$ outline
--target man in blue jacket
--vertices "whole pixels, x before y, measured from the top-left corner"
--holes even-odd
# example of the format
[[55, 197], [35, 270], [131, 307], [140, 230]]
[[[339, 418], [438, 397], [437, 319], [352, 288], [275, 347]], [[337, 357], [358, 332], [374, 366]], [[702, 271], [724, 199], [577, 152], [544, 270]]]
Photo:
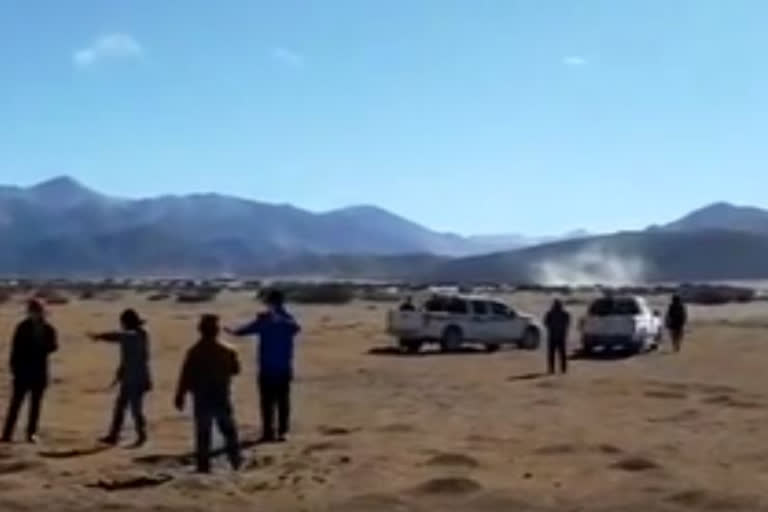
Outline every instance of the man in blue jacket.
[[[296, 321], [284, 308], [284, 295], [279, 290], [272, 290], [265, 295], [264, 300], [267, 310], [257, 315], [255, 320], [237, 329], [226, 329], [229, 334], [240, 337], [252, 335], [258, 335], [260, 339], [258, 354], [258, 380], [260, 396], [263, 432], [261, 442], [284, 442], [289, 429], [290, 415], [290, 389], [293, 373], [294, 340], [300, 328]], [[274, 425], [275, 412], [277, 412], [277, 432]]]

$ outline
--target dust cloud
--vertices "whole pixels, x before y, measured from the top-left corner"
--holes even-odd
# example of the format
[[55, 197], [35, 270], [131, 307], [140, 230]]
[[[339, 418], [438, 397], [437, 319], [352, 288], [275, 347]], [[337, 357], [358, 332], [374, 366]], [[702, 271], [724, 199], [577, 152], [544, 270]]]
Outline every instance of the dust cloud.
[[574, 255], [561, 258], [546, 260], [534, 265], [534, 277], [537, 283], [547, 286], [590, 286], [594, 285], [613, 286], [620, 286], [644, 283], [648, 274], [648, 265], [641, 258], [622, 256], [597, 246], [593, 246]]

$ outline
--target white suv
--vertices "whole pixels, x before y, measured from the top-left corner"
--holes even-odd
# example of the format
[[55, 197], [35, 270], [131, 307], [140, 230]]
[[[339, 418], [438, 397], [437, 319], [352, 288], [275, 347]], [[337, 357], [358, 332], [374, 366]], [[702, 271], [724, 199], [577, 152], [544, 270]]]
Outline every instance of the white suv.
[[390, 311], [388, 315], [387, 328], [389, 333], [397, 339], [401, 348], [409, 352], [418, 352], [424, 344], [439, 343], [444, 351], [454, 351], [466, 343], [477, 343], [485, 346], [488, 351], [496, 351], [501, 345], [510, 344], [526, 349], [534, 350], [539, 347], [543, 329], [540, 323], [531, 315], [517, 312], [500, 301], [480, 296], [456, 295], [434, 295], [417, 309], [406, 311]]

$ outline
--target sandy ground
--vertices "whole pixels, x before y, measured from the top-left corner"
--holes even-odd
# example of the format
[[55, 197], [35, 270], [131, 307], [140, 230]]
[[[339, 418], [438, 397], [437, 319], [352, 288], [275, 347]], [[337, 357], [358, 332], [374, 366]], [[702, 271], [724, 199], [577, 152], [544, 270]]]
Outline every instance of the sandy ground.
[[[249, 318], [257, 306], [248, 296], [224, 295], [214, 304], [195, 306], [148, 302], [133, 294], [117, 302], [76, 302], [52, 309], [52, 320], [60, 330], [61, 350], [53, 361], [53, 381], [43, 415], [42, 446], [17, 444], [0, 448], [0, 510], [107, 510], [198, 511], [260, 510], [407, 511], [452, 510], [485, 512], [518, 511], [768, 511], [768, 396], [765, 386], [768, 363], [768, 304], [693, 309], [694, 324], [683, 354], [671, 355], [665, 346], [660, 353], [614, 361], [572, 361], [572, 371], [566, 378], [537, 376], [544, 366], [544, 353], [509, 349], [493, 354], [426, 355], [409, 357], [369, 351], [392, 343], [383, 332], [385, 304], [293, 308], [305, 327], [298, 351], [294, 432], [289, 444], [248, 448], [246, 469], [235, 475], [218, 459], [214, 476], [195, 476], [190, 465], [191, 421], [172, 408], [172, 395], [183, 351], [194, 341], [196, 316], [205, 311], [217, 312], [232, 323]], [[107, 389], [116, 366], [116, 347], [89, 343], [82, 333], [112, 327], [121, 308], [134, 305], [151, 321], [155, 389], [148, 403], [152, 440], [145, 448], [101, 450], [94, 441], [107, 425], [114, 392]], [[258, 435], [258, 413], [253, 375], [253, 347], [244, 341], [239, 347], [247, 372], [236, 380], [237, 417], [246, 443]], [[0, 351], [6, 354], [9, 335], [22, 307], [16, 302], [0, 306]], [[520, 309], [541, 314], [549, 298], [523, 294], [509, 299]], [[7, 404], [9, 378], [4, 364], [0, 371], [0, 408]], [[109, 491], [98, 487], [99, 483], [137, 484], [141, 488]], [[126, 426], [126, 444], [132, 440], [130, 420]]]

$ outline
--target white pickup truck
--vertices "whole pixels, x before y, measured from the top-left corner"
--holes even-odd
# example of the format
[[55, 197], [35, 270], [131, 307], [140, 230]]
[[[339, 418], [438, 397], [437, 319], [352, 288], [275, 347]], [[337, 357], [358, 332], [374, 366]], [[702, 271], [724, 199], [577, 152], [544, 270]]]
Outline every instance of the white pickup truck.
[[417, 353], [424, 344], [439, 343], [443, 351], [454, 351], [466, 343], [482, 344], [489, 351], [498, 350], [501, 345], [510, 344], [533, 351], [539, 347], [543, 329], [541, 325], [533, 316], [517, 312], [500, 301], [485, 297], [462, 295], [435, 295], [418, 308], [411, 310], [389, 311], [387, 319], [387, 331], [397, 339], [401, 349], [411, 353]]
[[604, 297], [596, 300], [590, 305], [587, 315], [581, 320], [582, 347], [585, 354], [591, 354], [599, 348], [603, 350], [622, 349], [636, 353], [649, 351], [657, 348], [663, 332], [663, 323], [659, 315], [652, 311], [645, 300], [640, 297], [628, 296], [626, 297]]

